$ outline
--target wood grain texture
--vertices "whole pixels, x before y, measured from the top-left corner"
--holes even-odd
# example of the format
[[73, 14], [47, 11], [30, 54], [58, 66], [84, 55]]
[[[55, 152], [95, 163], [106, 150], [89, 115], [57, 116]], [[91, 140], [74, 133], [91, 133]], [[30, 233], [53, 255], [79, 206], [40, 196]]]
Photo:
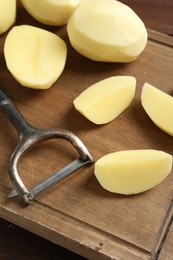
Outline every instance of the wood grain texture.
[[[173, 53], [169, 37], [161, 37], [166, 44], [162, 43], [159, 35], [153, 32], [154, 40], [150, 39], [144, 53], [134, 62], [130, 64], [112, 64], [94, 62], [82, 57], [71, 48], [64, 28], [53, 28], [52, 30], [63, 38], [68, 46], [68, 57], [65, 71], [51, 89], [44, 91], [38, 91], [20, 87], [7, 70], [3, 55], [4, 34], [0, 40], [0, 63], [1, 71], [0, 84], [9, 95], [25, 117], [30, 123], [38, 127], [45, 128], [58, 127], [70, 130], [79, 136], [87, 146], [95, 160], [109, 152], [128, 149], [139, 149], [150, 148], [163, 150], [172, 154], [172, 138], [157, 128], [146, 115], [140, 104], [140, 96], [143, 83], [147, 81], [168, 93], [172, 94], [172, 73], [173, 65], [172, 61]], [[72, 176], [59, 183], [37, 199], [28, 208], [23, 208], [19, 200], [7, 201], [7, 195], [12, 187], [8, 177], [8, 163], [9, 157], [17, 142], [17, 134], [3, 115], [0, 114], [1, 129], [0, 134], [1, 145], [0, 150], [1, 154], [0, 169], [0, 217], [53, 242], [87, 258], [94, 259], [147, 259], [156, 256], [161, 246], [164, 256], [168, 257], [172, 254], [170, 242], [162, 244], [170, 216], [167, 212], [172, 200], [172, 185], [173, 173], [162, 183], [152, 190], [136, 196], [122, 196], [108, 193], [100, 187], [93, 174], [93, 166], [81, 169]], [[103, 126], [95, 126], [84, 118], [73, 108], [72, 101], [79, 93], [90, 85], [104, 78], [113, 75], [131, 75], [137, 77], [137, 89], [135, 98], [129, 108], [111, 123]], [[21, 176], [28, 187], [44, 178], [77, 156], [74, 150], [67, 142], [53, 140], [29, 152], [23, 159], [20, 165]], [[48, 28], [36, 22], [19, 6], [19, 10], [17, 24], [28, 23]], [[5, 250], [0, 250], [4, 259], [8, 259]], [[37, 249], [37, 259], [41, 258], [41, 250]], [[54, 247], [52, 259], [56, 259], [56, 250]], [[61, 256], [68, 259], [69, 254]], [[170, 232], [169, 242], [173, 238]], [[44, 240], [37, 240], [42, 244]], [[5, 247], [1, 242], [0, 246]]]

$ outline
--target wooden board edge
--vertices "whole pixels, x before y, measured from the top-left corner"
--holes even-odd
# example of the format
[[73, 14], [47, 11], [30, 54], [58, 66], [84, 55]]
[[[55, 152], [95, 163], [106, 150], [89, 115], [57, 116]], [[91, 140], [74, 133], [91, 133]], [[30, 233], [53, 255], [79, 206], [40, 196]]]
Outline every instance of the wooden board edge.
[[[173, 198], [170, 204], [170, 208], [168, 208], [167, 212], [168, 216], [166, 220], [166, 223], [163, 223], [165, 229], [163, 233], [162, 239], [161, 241], [157, 241], [157, 245], [156, 246], [153, 250], [153, 255], [157, 255], [158, 258], [159, 256], [159, 260], [162, 253], [163, 249], [164, 251], [165, 245], [165, 241], [166, 241], [168, 236], [169, 236], [170, 231], [173, 226], [173, 218], [172, 220], [173, 214]], [[169, 46], [169, 47], [173, 47], [173, 37], [150, 29], [148, 29], [148, 34], [149, 40], [153, 41], [159, 44], [163, 44]], [[170, 213], [169, 211], [170, 209]]]
[[149, 29], [147, 30], [148, 34], [149, 40], [157, 42], [161, 44], [163, 44], [173, 47], [173, 37], [159, 32]]
[[154, 248], [153, 246], [152, 255], [157, 257], [155, 258], [158, 258], [161, 253], [162, 249], [163, 250], [167, 236], [168, 236], [172, 226], [173, 220], [173, 199], [172, 199], [168, 208], [167, 209], [165, 216], [159, 231], [155, 242], [156, 242]]
[[17, 201], [7, 201], [7, 195], [9, 191], [6, 187], [0, 185], [0, 217], [22, 228], [50, 241], [71, 251], [89, 259], [118, 259], [127, 256], [129, 260], [133, 259], [134, 260], [141, 259], [145, 260], [149, 259], [150, 253], [144, 250], [119, 239], [105, 232], [71, 217], [60, 211], [56, 211], [36, 201], [33, 202], [32, 206], [22, 207], [21, 202]]
[[[172, 243], [173, 239], [173, 226], [171, 222], [171, 225], [168, 233], [167, 234], [166, 238], [164, 242], [163, 247], [159, 255], [158, 256], [158, 260], [172, 259], [173, 253], [173, 241]], [[173, 214], [172, 216], [172, 221], [173, 223]]]

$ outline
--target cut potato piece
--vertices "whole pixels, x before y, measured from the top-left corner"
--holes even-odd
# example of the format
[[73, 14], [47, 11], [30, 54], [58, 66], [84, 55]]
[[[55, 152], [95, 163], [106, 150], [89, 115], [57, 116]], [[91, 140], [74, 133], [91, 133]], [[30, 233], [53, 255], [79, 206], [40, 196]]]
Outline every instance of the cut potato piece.
[[147, 42], [147, 31], [144, 24], [138, 16], [126, 5], [118, 1], [112, 0], [83, 0], [72, 15], [68, 23], [67, 28], [69, 38], [72, 45], [79, 53], [95, 61], [110, 62], [129, 62], [135, 60], [138, 55], [144, 50]]
[[69, 19], [70, 16], [78, 5], [81, 0], [20, 0], [23, 5], [28, 12], [33, 17], [38, 21], [44, 24], [55, 26], [62, 25], [66, 24]]
[[16, 17], [16, 0], [0, 0], [0, 34], [1, 34], [5, 32], [15, 23]]
[[111, 192], [113, 192], [127, 195], [140, 193], [152, 188], [161, 182], [170, 172], [172, 168], [172, 156], [169, 154], [161, 151], [153, 150], [127, 150], [113, 153], [106, 155], [101, 158], [96, 162], [94, 171], [95, 175], [102, 187]]
[[155, 124], [161, 129], [172, 136], [173, 136], [173, 97], [162, 91], [147, 83], [145, 83], [142, 90], [141, 99], [142, 105], [148, 115]]
[[22, 85], [27, 87], [39, 89], [46, 89], [50, 87], [58, 78], [61, 74], [64, 68], [67, 54], [67, 50], [65, 42], [60, 38], [56, 35], [45, 30], [31, 26], [27, 25], [23, 25], [19, 26], [13, 27], [7, 36], [4, 47], [4, 53], [7, 66], [9, 70], [17, 81]]
[[107, 78], [91, 86], [82, 92], [73, 102], [76, 109], [83, 115], [92, 122], [96, 124], [104, 124], [109, 122], [114, 119], [128, 107], [134, 97], [136, 84], [136, 78], [129, 76], [115, 76], [113, 77]]

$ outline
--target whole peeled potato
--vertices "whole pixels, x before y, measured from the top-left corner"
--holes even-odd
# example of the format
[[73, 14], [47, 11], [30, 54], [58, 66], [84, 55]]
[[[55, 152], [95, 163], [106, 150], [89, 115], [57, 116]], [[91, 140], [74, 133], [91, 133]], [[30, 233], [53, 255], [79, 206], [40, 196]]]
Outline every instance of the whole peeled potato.
[[20, 0], [23, 5], [25, 8], [30, 14], [33, 17], [40, 22], [44, 24], [56, 26], [66, 24], [70, 16], [75, 9], [78, 5], [81, 0]]
[[72, 15], [67, 26], [68, 35], [72, 46], [81, 54], [95, 61], [110, 62], [129, 62], [135, 60], [144, 49], [147, 42], [147, 31], [144, 24], [134, 11], [126, 5], [118, 1], [112, 0], [83, 0]]

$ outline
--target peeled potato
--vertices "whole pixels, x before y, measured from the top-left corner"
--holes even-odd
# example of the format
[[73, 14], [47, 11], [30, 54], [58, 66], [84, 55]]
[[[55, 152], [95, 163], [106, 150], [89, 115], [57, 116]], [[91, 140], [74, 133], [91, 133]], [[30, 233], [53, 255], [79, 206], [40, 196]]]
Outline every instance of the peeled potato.
[[83, 0], [72, 15], [68, 23], [67, 28], [68, 35], [72, 46], [81, 54], [95, 61], [110, 62], [129, 62], [135, 60], [144, 49], [147, 42], [147, 32], [144, 24], [140, 18], [135, 13], [135, 12], [126, 5], [118, 1], [112, 0]]
[[5, 32], [15, 23], [16, 17], [16, 0], [0, 0], [0, 34], [1, 34]]
[[6, 37], [4, 48], [4, 53], [7, 66], [9, 70], [17, 81], [22, 85], [27, 87], [39, 89], [47, 89], [58, 79], [62, 72], [64, 68], [66, 60], [67, 52], [66, 44], [61, 38], [54, 34], [42, 29], [27, 25], [22, 25], [13, 27]]
[[108, 78], [96, 83], [85, 90], [73, 101], [75, 108], [84, 116], [92, 122], [96, 124], [104, 124], [109, 122], [114, 119], [128, 107], [134, 97], [136, 84], [136, 78], [129, 76], [116, 76]]
[[55, 26], [62, 25], [66, 24], [69, 19], [70, 16], [78, 5], [81, 0], [20, 0], [23, 5], [25, 8], [30, 14], [33, 17], [38, 21], [44, 24]]
[[140, 193], [152, 188], [160, 183], [170, 172], [172, 168], [172, 156], [169, 154], [161, 151], [153, 150], [127, 150], [113, 153], [106, 155], [101, 158], [96, 162], [94, 171], [95, 175], [102, 187], [111, 192], [128, 195]]
[[162, 91], [147, 83], [145, 83], [142, 90], [141, 99], [142, 105], [148, 115], [155, 124], [161, 129], [172, 136], [173, 136], [173, 97]]

